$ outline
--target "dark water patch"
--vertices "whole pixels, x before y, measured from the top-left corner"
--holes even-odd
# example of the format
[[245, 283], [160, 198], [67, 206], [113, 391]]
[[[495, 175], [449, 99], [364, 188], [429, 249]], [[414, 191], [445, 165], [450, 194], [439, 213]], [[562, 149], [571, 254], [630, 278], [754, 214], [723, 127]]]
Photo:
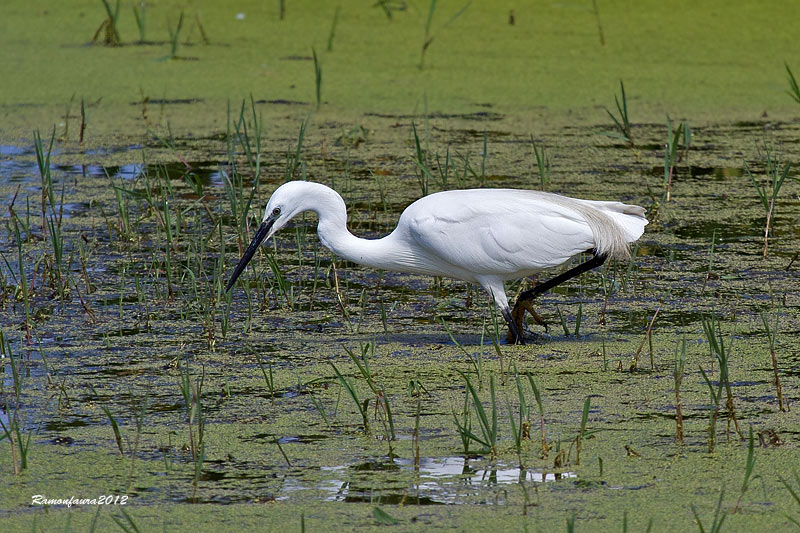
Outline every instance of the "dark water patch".
[[447, 502], [439, 501], [431, 497], [420, 496], [404, 493], [389, 493], [381, 490], [377, 496], [374, 490], [366, 488], [359, 489], [345, 482], [335, 497], [328, 498], [329, 501], [336, 501], [346, 503], [375, 503], [376, 499], [383, 505], [416, 505], [420, 506], [433, 505], [442, 505]]
[[[502, 114], [491, 112], [482, 112], [465, 113], [461, 114], [431, 113], [424, 115], [431, 119], [461, 119], [483, 121], [498, 121], [504, 118]], [[423, 115], [413, 114], [391, 114], [375, 112], [365, 112], [364, 116], [372, 116], [381, 118], [402, 119], [420, 119]]]
[[90, 426], [90, 423], [87, 416], [75, 416], [68, 419], [65, 418], [53, 419], [44, 422], [43, 427], [44, 430], [56, 433], [61, 433], [74, 428]]
[[326, 440], [330, 440], [330, 436], [314, 434], [308, 435], [284, 436], [279, 436], [275, 434], [267, 433], [259, 433], [246, 437], [242, 437], [242, 441], [251, 442], [259, 441], [274, 442], [277, 438], [277, 442], [281, 444], [311, 444]]
[[[770, 414], [778, 410], [777, 399], [777, 395], [772, 395], [766, 394], [768, 395], [753, 396], [755, 397], [747, 396], [740, 399], [747, 403], [753, 403], [758, 404], [763, 408], [758, 411], [759, 414]], [[772, 404], [776, 407], [774, 409], [764, 408], [764, 404]]]
[[401, 465], [393, 460], [386, 461], [376, 460], [371, 460], [349, 466], [349, 469], [355, 472], [374, 472], [372, 471], [381, 472], [395, 472], [401, 470]]
[[[478, 138], [483, 139], [485, 135], [490, 140], [495, 140], [502, 139], [511, 135], [510, 132], [494, 130], [478, 129], [471, 128], [461, 129], [454, 129], [440, 128], [434, 125], [433, 130], [461, 136], [465, 139], [473, 139]], [[519, 139], [517, 140], [510, 140], [507, 142], [515, 142], [528, 143], [531, 141], [524, 139]]]
[[684, 238], [695, 241], [699, 240], [709, 242], [712, 236], [716, 236], [719, 240], [731, 242], [753, 240], [758, 238], [758, 226], [751, 223], [747, 223], [715, 220], [693, 220], [690, 224], [677, 227], [673, 230], [675, 235]]
[[[708, 181], [723, 182], [733, 178], [738, 179], [745, 175], [742, 167], [713, 167], [695, 166], [678, 166], [674, 168], [673, 180], [680, 180], [688, 178], [692, 178], [701, 181]], [[654, 166], [650, 168], [649, 174], [655, 176], [664, 177], [664, 168], [662, 164], [661, 166]]]
[[107, 173], [109, 176], [129, 180], [138, 178], [145, 169], [145, 165], [133, 163], [135, 164], [127, 164], [118, 166], [100, 167], [96, 167], [102, 172], [97, 172], [97, 174], [105, 175]]
[[[737, 381], [729, 381], [730, 386], [735, 387], [747, 387], [763, 385], [771, 383], [767, 381], [743, 380]], [[710, 380], [710, 383], [714, 385], [719, 386], [720, 382], [718, 381]]]
[[[710, 167], [690, 166], [688, 174], [694, 178], [702, 177], [703, 178], [712, 178], [719, 181], [724, 181], [730, 178], [741, 178], [744, 174], [743, 168], [737, 167]], [[679, 166], [678, 171], [681, 176], [685, 173], [685, 169], [680, 168]], [[663, 167], [661, 170], [663, 175]]]
[[151, 369], [147, 368], [131, 368], [129, 363], [114, 364], [112, 368], [109, 363], [99, 371], [99, 374], [116, 377], [144, 375], [151, 373]]
[[88, 213], [90, 209], [90, 204], [87, 202], [74, 202], [70, 203], [65, 203], [56, 206], [56, 212], [62, 213], [64, 218], [68, 219], [84, 215]]
[[612, 165], [606, 168], [592, 168], [594, 167], [580, 169], [575, 173], [586, 176], [602, 176], [606, 177], [611, 176], [615, 176], [624, 177], [636, 171], [629, 166], [621, 165]]
[[151, 178], [158, 176], [165, 177], [174, 181], [183, 181], [189, 178], [196, 183], [206, 186], [223, 187], [225, 182], [220, 169], [221, 162], [214, 160], [205, 160], [203, 161], [180, 162], [160, 164], [132, 164], [115, 167], [103, 167], [103, 174], [107, 173], [111, 176], [127, 179], [135, 179], [145, 174]]
[[118, 295], [111, 295], [113, 296], [101, 297], [97, 297], [92, 299], [92, 303], [96, 305], [105, 306], [119, 306], [120, 303], [125, 304], [135, 304], [139, 302], [138, 296], [134, 295], [122, 295], [121, 297]]
[[139, 333], [144, 333], [147, 331], [145, 329], [138, 327], [122, 327], [114, 329], [109, 329], [103, 333], [94, 335], [94, 339], [101, 340], [107, 337], [126, 337], [141, 334]]
[[291, 443], [309, 444], [329, 439], [329, 437], [324, 435], [304, 435], [300, 436], [285, 436], [278, 438], [278, 442], [282, 444]]
[[304, 102], [284, 99], [274, 99], [270, 100], [260, 100], [256, 101], [257, 104], [261, 104], [284, 105], [297, 105], [306, 106], [310, 104], [308, 102]]
[[187, 137], [179, 137], [178, 139], [184, 142], [211, 141], [223, 142], [227, 142], [228, 138], [227, 133], [223, 132], [217, 133], [210, 133], [203, 135], [191, 135]]
[[203, 469], [199, 477], [199, 481], [210, 482], [216, 481], [220, 481], [226, 478], [226, 472], [219, 472]]
[[180, 98], [176, 99], [156, 98], [152, 99], [148, 98], [145, 102], [141, 101], [130, 102], [129, 105], [136, 106], [140, 106], [145, 104], [166, 105], [182, 105], [202, 103], [206, 100], [199, 98]]
[[662, 245], [656, 242], [645, 241], [636, 246], [636, 257], [655, 257], [668, 259], [670, 261], [682, 261], [690, 259], [696, 248], [694, 245], [682, 244], [676, 244]]
[[[617, 332], [625, 332], [635, 334], [644, 334], [655, 312], [655, 308], [643, 310], [636, 310], [632, 309], [622, 310], [609, 309], [605, 312], [609, 316], [608, 324], [610, 329]], [[667, 326], [676, 328], [696, 325], [701, 323], [703, 316], [709, 314], [698, 310], [689, 311], [682, 309], [676, 305], [677, 310], [670, 310], [671, 304], [664, 304], [659, 313], [654, 324], [654, 328], [661, 329]]]
[[[279, 364], [285, 364], [285, 358], [282, 354], [277, 356], [264, 357], [264, 353], [273, 354], [279, 352], [279, 348], [273, 344], [267, 341], [250, 342], [243, 346], [241, 345], [231, 347], [231, 354], [236, 356], [241, 355], [249, 355], [258, 354], [261, 358], [263, 364], [266, 365], [273, 363], [277, 360]], [[249, 364], [245, 367], [253, 369], [258, 368], [258, 365], [253, 364]]]
[[[597, 148], [606, 149], [617, 149], [634, 150], [632, 149], [641, 150], [657, 150], [664, 151], [664, 145], [657, 143], [652, 143], [636, 144], [635, 148], [631, 148], [631, 146], [622, 142], [610, 144], [597, 145]], [[663, 173], [663, 167], [662, 170]]]
[[733, 127], [742, 130], [759, 129], [763, 129], [769, 126], [774, 123], [766, 121], [738, 121], [733, 123]]
[[[671, 412], [658, 412], [656, 411], [643, 413], [639, 412], [633, 414], [633, 417], [638, 420], [645, 420], [662, 419], [675, 420], [675, 413], [673, 408]], [[709, 415], [708, 414], [707, 409], [701, 410], [683, 411], [683, 419], [690, 419], [707, 420]]]
[[59, 436], [47, 441], [51, 444], [63, 446], [72, 446], [75, 444], [75, 440], [68, 436]]
[[[214, 160], [201, 160], [203, 161], [179, 162], [156, 164], [149, 164], [133, 163], [115, 166], [87, 165], [51, 165], [51, 169], [62, 173], [68, 177], [92, 177], [101, 178], [105, 177], [118, 178], [126, 180], [135, 180], [146, 174], [152, 179], [158, 176], [181, 182], [188, 178], [205, 186], [222, 187], [224, 183], [220, 168], [221, 162]], [[28, 180], [39, 172], [35, 163], [23, 163], [22, 167], [28, 175]], [[6, 174], [0, 161], [0, 178]], [[138, 149], [138, 146], [132, 146], [131, 150]]]
[[161, 413], [170, 413], [185, 410], [185, 405], [182, 403], [168, 403], [152, 402], [148, 402], [148, 411], [156, 412]]
[[[168, 177], [169, 179], [183, 181], [189, 178], [206, 186], [221, 187], [225, 184], [220, 169], [220, 162], [212, 160], [190, 162], [188, 167], [182, 162], [146, 165], [135, 163], [116, 166], [104, 166], [91, 164], [81, 165], [50, 165], [51, 171], [54, 171], [54, 183], [60, 190], [60, 180], [64, 178], [104, 178], [108, 177], [129, 180], [134, 180], [147, 173], [152, 179], [159, 175]], [[0, 183], [30, 183], [32, 187], [38, 188], [39, 183], [38, 178], [39, 169], [36, 163], [31, 161], [25, 161], [5, 160], [0, 162]], [[138, 144], [130, 149], [139, 149]]]

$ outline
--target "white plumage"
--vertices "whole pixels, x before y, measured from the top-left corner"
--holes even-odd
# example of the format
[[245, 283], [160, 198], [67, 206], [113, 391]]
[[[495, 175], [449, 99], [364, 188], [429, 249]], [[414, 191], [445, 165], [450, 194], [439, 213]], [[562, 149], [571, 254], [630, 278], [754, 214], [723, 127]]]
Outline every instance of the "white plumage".
[[487, 290], [501, 310], [517, 340], [523, 340], [512, 319], [502, 282], [523, 277], [562, 264], [579, 253], [592, 251], [601, 264], [606, 257], [629, 257], [629, 244], [641, 236], [647, 223], [643, 208], [616, 202], [580, 200], [544, 192], [510, 189], [478, 189], [445, 191], [429, 195], [414, 202], [404, 210], [394, 231], [385, 237], [372, 240], [359, 238], [348, 232], [346, 206], [340, 195], [328, 187], [317, 183], [294, 181], [280, 186], [270, 198], [259, 231], [234, 272], [228, 285], [230, 289], [258, 247], [296, 215], [309, 209], [319, 216], [318, 234], [322, 244], [341, 257], [360, 264], [381, 269], [450, 277], [478, 284]]

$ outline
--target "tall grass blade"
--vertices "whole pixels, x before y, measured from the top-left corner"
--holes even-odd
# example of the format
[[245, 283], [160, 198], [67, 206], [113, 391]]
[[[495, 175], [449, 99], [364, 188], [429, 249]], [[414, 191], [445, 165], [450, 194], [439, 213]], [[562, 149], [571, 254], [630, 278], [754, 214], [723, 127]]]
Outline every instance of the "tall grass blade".
[[790, 97], [800, 104], [800, 88], [796, 79], [791, 69], [787, 63], [785, 63], [785, 66], [787, 73], [790, 90], [786, 90]]
[[607, 113], [612, 120], [616, 128], [616, 133], [607, 132], [603, 135], [625, 141], [630, 147], [634, 147], [634, 144], [631, 125], [628, 114], [628, 110], [626, 94], [623, 81], [620, 81], [620, 88], [621, 98], [615, 95], [615, 102], [619, 118], [606, 108], [605, 109]]
[[321, 105], [321, 97], [322, 75], [322, 68], [319, 62], [317, 54], [314, 48], [312, 46], [313, 64], [314, 65], [315, 81], [316, 110], [319, 110]]

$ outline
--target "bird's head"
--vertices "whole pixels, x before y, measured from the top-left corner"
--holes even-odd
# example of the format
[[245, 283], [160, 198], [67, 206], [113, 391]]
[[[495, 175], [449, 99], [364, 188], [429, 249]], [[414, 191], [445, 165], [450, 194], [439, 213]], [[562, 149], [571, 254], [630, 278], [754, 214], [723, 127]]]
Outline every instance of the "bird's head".
[[271, 196], [266, 207], [262, 221], [253, 239], [238, 263], [226, 287], [226, 292], [230, 289], [249, 263], [260, 245], [266, 243], [274, 234], [285, 226], [294, 216], [310, 208], [308, 199], [314, 188], [324, 186], [307, 182], [293, 181], [281, 185]]

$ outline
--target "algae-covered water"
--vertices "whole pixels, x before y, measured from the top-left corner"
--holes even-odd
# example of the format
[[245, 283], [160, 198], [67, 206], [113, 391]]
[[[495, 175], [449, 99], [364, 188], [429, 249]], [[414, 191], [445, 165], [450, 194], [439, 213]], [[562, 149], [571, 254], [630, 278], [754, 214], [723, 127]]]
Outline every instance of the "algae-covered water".
[[[0, 418], [0, 523], [3, 530], [213, 530], [238, 524], [271, 530], [377, 529], [630, 530], [788, 530], [800, 523], [800, 426], [797, 421], [800, 344], [799, 222], [800, 108], [790, 96], [784, 61], [799, 72], [790, 6], [717, 3], [473, 3], [395, 2], [330, 4], [270, 3], [120, 3], [119, 46], [88, 44], [107, 15], [101, 2], [10, 3], [0, 22], [3, 55], [10, 67], [0, 103], [0, 193], [5, 199], [0, 244], [0, 321], [3, 336]], [[300, 217], [265, 247], [229, 294], [223, 287], [259, 221], [270, 193], [287, 179], [310, 179], [332, 186], [345, 197], [352, 232], [374, 238], [390, 232], [403, 208], [422, 195], [444, 189], [475, 187], [529, 188], [645, 206], [650, 221], [629, 262], [612, 263], [573, 280], [536, 301], [548, 328], [531, 323], [527, 346], [505, 345], [503, 323], [481, 290], [461, 282], [371, 270], [335, 258], [316, 240], [314, 215]], [[632, 144], [606, 134], [613, 132], [620, 78], [625, 85]], [[774, 198], [765, 250], [767, 213], [753, 182], [769, 187], [786, 170], [785, 180]], [[665, 174], [665, 143], [677, 142], [668, 198]], [[546, 180], [538, 168], [533, 144], [550, 159]], [[525, 280], [506, 287], [510, 298], [534, 282]], [[140, 35], [133, 10], [146, 22]], [[679, 443], [677, 405], [684, 421]]]

